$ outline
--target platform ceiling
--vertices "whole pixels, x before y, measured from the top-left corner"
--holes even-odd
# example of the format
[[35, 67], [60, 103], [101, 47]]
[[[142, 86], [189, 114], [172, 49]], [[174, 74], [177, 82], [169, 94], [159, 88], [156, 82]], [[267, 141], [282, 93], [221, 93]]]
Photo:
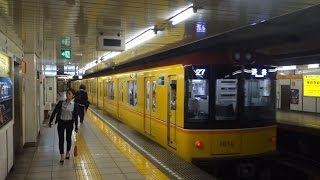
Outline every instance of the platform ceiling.
[[[219, 35], [228, 32], [232, 32], [236, 29], [246, 27], [251, 28], [256, 23], [267, 22], [271, 19], [308, 8], [319, 4], [320, 0], [192, 0], [82, 0], [0, 0], [1, 15], [6, 17], [8, 23], [12, 24], [12, 28], [23, 40], [30, 36], [34, 36], [35, 29], [32, 29], [35, 23], [43, 24], [43, 36], [44, 40], [43, 45], [48, 41], [54, 41], [55, 57], [43, 59], [45, 64], [50, 64], [65, 65], [70, 62], [81, 67], [90, 62], [101, 57], [105, 52], [96, 50], [96, 41], [98, 36], [102, 33], [109, 36], [115, 36], [119, 33], [126, 39], [134, 37], [138, 33], [148, 27], [156, 25], [164, 30], [151, 40], [138, 47], [129, 50], [122, 53], [109, 61], [104, 62], [88, 71], [89, 72], [97, 71], [110, 66], [110, 61], [116, 65], [125, 63], [134, 60], [137, 56], [141, 57], [153, 54], [201, 39]], [[178, 10], [193, 3], [198, 8], [197, 13], [189, 19], [175, 26], [171, 26], [168, 20]], [[61, 38], [65, 36], [71, 37], [72, 58], [70, 61], [62, 60], [59, 55]], [[278, 47], [274, 44], [272, 46], [264, 47], [260, 45], [257, 49], [263, 53], [274, 55], [288, 53], [288, 48]], [[255, 31], [251, 29], [249, 33], [259, 33], [268, 29], [265, 25], [264, 30], [260, 28]], [[288, 29], [281, 30], [290, 33], [294, 25], [288, 23]], [[205, 32], [197, 32], [198, 26], [205, 27]], [[278, 21], [285, 29], [287, 21]], [[245, 42], [246, 32], [238, 35], [243, 37]], [[315, 49], [319, 45], [314, 45], [308, 49]], [[45, 51], [53, 51], [45, 46]], [[296, 45], [285, 45], [290, 48]], [[316, 18], [320, 19], [319, 17], [307, 17], [312, 19]], [[269, 29], [275, 26], [274, 23]]]

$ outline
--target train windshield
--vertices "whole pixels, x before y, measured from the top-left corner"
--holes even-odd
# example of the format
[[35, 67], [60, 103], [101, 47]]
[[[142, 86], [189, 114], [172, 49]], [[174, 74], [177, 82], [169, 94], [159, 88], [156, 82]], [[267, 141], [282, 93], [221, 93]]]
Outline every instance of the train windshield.
[[187, 85], [186, 100], [185, 107], [186, 105], [185, 124], [185, 128], [237, 128], [263, 126], [275, 122], [275, 77], [276, 73], [274, 68], [268, 66], [242, 65], [210, 65], [208, 66], [191, 66], [186, 68]]

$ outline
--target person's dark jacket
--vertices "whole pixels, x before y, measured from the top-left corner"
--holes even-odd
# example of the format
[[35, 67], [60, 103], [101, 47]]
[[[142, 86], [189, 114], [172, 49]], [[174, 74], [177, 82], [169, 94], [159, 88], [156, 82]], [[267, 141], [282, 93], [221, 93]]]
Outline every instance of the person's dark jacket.
[[88, 96], [86, 91], [81, 89], [80, 90], [76, 92], [75, 96], [75, 100], [74, 101], [80, 105], [85, 106], [86, 108], [86, 110], [89, 106], [90, 102], [88, 100]]
[[[63, 100], [59, 101], [55, 107], [53, 112], [52, 113], [50, 117], [50, 121], [49, 124], [50, 126], [53, 121], [54, 117], [56, 116], [55, 124], [59, 122], [61, 120], [60, 118], [61, 114], [61, 110], [63, 101], [61, 101]], [[75, 130], [77, 130], [78, 124], [77, 117], [78, 119], [78, 107], [76, 103], [74, 105], [73, 115], [72, 116], [72, 120], [75, 124]]]

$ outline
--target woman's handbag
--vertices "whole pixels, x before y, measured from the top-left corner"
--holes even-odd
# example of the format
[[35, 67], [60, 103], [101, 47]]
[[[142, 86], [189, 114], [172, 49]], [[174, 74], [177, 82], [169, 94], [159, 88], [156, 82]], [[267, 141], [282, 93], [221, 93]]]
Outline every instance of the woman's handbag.
[[73, 133], [73, 137], [74, 143], [75, 144], [74, 147], [74, 157], [77, 157], [78, 153], [77, 143], [76, 138], [77, 133]]

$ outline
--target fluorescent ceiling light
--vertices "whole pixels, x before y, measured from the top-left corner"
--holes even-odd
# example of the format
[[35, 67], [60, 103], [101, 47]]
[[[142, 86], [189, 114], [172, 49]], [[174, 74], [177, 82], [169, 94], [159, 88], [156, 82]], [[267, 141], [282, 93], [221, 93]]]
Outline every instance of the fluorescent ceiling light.
[[122, 52], [110, 52], [101, 57], [102, 61], [105, 61], [114, 57], [120, 54]]
[[296, 70], [297, 66], [296, 68], [296, 65], [291, 65], [293, 66], [281, 66], [276, 69], [278, 70]]
[[319, 68], [319, 64], [309, 64], [308, 67], [308, 69], [317, 68]]
[[172, 25], [175, 25], [187, 19], [193, 15], [194, 13], [195, 15], [195, 13], [194, 9], [193, 4], [192, 5], [184, 9], [177, 14], [175, 15], [171, 18], [169, 18], [169, 21], [173, 22], [172, 23]]
[[137, 36], [136, 36], [130, 40], [126, 42], [125, 49], [128, 50], [146, 41], [151, 39], [152, 38], [156, 35], [154, 32], [154, 31], [153, 27], [151, 27], [145, 30]]

